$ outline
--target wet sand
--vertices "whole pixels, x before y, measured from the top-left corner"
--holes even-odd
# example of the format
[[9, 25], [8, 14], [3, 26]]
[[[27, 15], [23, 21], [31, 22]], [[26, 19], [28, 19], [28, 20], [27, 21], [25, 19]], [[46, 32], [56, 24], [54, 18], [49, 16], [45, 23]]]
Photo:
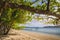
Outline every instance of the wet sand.
[[21, 30], [16, 30], [12, 29], [12, 31], [11, 29], [8, 35], [2, 35], [0, 36], [0, 40], [60, 40], [60, 36], [53, 35], [41, 33], [32, 32]]

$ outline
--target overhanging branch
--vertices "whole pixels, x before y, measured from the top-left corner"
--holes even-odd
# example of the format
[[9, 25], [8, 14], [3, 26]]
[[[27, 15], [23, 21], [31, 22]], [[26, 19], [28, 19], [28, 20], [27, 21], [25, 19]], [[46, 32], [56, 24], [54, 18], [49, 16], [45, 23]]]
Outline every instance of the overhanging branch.
[[60, 15], [55, 13], [49, 12], [51, 11], [41, 10], [28, 6], [24, 5], [18, 5], [14, 3], [8, 3], [7, 7], [8, 6], [11, 8], [18, 8], [29, 11], [34, 12], [40, 14], [50, 15], [58, 17], [60, 20]]

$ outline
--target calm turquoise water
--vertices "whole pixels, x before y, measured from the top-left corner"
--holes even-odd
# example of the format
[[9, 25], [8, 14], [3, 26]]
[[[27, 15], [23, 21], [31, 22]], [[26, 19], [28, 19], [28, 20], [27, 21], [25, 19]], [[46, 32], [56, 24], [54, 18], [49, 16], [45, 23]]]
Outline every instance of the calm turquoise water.
[[51, 34], [60, 35], [60, 28], [36, 28], [38, 29], [34, 28], [25, 28], [24, 30], [35, 32], [37, 32], [42, 33], [40, 32], [45, 33]]

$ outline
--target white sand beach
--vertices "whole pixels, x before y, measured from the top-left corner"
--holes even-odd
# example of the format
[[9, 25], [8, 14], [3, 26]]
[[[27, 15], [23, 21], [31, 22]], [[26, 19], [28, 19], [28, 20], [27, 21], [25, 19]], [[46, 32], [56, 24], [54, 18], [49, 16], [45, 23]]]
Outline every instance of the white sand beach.
[[12, 31], [11, 29], [8, 35], [2, 35], [0, 36], [0, 40], [60, 40], [60, 36], [53, 35], [41, 33], [32, 32], [21, 30], [16, 30], [12, 29]]

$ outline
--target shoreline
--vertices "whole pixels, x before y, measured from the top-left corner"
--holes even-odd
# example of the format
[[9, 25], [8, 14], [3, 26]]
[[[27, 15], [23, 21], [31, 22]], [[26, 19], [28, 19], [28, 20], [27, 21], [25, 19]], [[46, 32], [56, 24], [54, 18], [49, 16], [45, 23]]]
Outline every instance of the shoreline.
[[0, 37], [0, 40], [60, 40], [60, 37], [58, 36], [46, 34], [42, 33], [30, 32], [23, 30], [16, 30], [12, 29], [12, 31], [11, 29], [8, 35], [2, 35], [4, 36]]
[[60, 34], [57, 34], [55, 33], [56, 34], [52, 33], [54, 34], [50, 33], [44, 32], [32, 31], [24, 30], [22, 31], [33, 32], [40, 34], [39, 33], [51, 35], [60, 36]]

